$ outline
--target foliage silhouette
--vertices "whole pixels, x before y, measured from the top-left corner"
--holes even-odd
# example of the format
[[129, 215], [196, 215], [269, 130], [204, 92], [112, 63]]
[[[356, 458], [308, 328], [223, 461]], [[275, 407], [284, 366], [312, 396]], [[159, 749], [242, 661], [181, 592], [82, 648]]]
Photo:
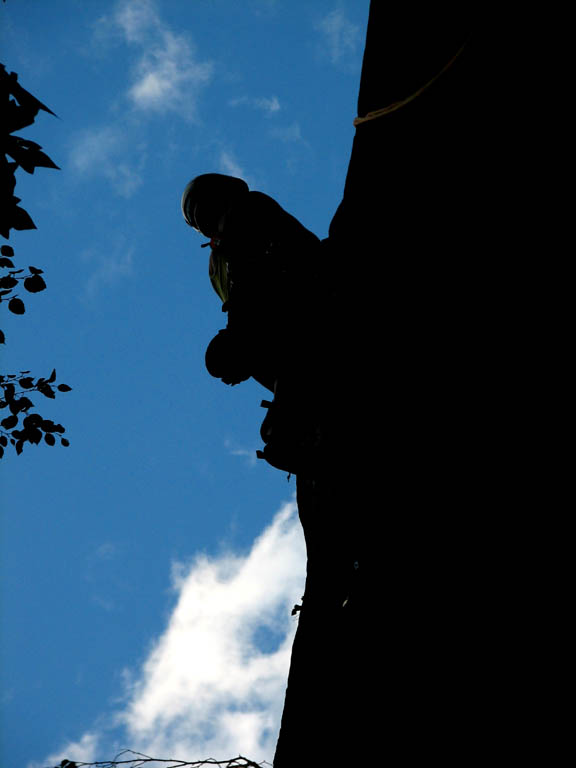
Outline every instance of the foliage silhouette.
[[[18, 204], [22, 201], [14, 195], [17, 168], [32, 175], [37, 167], [58, 169], [57, 165], [43, 152], [41, 146], [35, 142], [12, 134], [16, 131], [33, 124], [39, 111], [54, 113], [20, 85], [16, 73], [8, 73], [4, 65], [0, 65], [0, 101], [4, 116], [0, 133], [0, 235], [9, 240], [11, 230], [28, 230], [36, 228], [31, 216]], [[57, 391], [66, 392], [72, 388], [65, 384], [56, 385], [56, 373], [54, 369], [48, 378], [30, 376], [30, 371], [22, 371], [17, 374], [0, 375], [1, 398], [0, 409], [8, 409], [9, 415], [0, 420], [0, 460], [4, 455], [4, 450], [10, 443], [20, 455], [25, 443], [55, 445], [57, 434], [61, 445], [69, 446], [68, 440], [61, 437], [65, 427], [42, 417], [39, 413], [29, 412], [35, 406], [26, 394], [37, 391], [49, 399], [54, 399]], [[42, 270], [37, 267], [19, 268], [14, 261], [14, 247], [5, 244], [0, 247], [0, 304], [4, 304], [15, 315], [24, 315], [27, 307], [21, 296], [21, 289], [33, 295], [47, 289]], [[6, 344], [5, 333], [0, 329], [0, 344]]]
[[[63, 392], [71, 391], [71, 387], [65, 384], [55, 385], [56, 373], [54, 369], [48, 378], [41, 377], [35, 380], [29, 375], [30, 371], [23, 371], [18, 374], [0, 375], [0, 386], [3, 392], [3, 397], [0, 401], [0, 408], [9, 410], [10, 414], [0, 421], [0, 459], [9, 442], [14, 446], [17, 454], [22, 452], [24, 443], [39, 444], [43, 440], [47, 445], [52, 446], [56, 444], [56, 435], [58, 435], [60, 444], [66, 448], [69, 444], [69, 440], [60, 436], [66, 431], [63, 426], [52, 421], [44, 418], [38, 413], [29, 413], [30, 409], [34, 408], [34, 404], [26, 394], [37, 392], [50, 399], [55, 399], [56, 391]], [[22, 420], [21, 428], [17, 429], [21, 416]]]

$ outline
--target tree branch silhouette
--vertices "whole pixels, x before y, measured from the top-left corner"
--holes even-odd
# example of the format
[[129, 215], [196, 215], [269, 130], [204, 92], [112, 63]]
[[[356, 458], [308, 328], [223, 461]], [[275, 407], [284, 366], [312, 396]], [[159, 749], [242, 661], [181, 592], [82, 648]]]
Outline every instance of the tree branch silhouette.
[[[122, 751], [111, 761], [84, 762], [72, 761], [65, 759], [55, 768], [117, 768], [122, 765], [128, 768], [139, 768], [144, 765], [167, 765], [167, 768], [199, 768], [203, 766], [219, 766], [223, 768], [261, 768], [272, 765], [266, 761], [256, 762], [240, 755], [234, 758], [219, 760], [212, 758], [196, 761], [185, 761], [172, 758], [156, 758], [127, 749]], [[134, 755], [127, 759], [121, 759], [126, 755]]]

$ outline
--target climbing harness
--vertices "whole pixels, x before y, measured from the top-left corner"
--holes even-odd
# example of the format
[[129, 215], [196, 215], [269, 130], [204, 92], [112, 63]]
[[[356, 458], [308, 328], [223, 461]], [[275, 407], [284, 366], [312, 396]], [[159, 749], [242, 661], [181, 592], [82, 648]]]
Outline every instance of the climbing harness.
[[459, 56], [464, 49], [468, 41], [467, 40], [445, 66], [432, 78], [416, 91], [404, 99], [390, 104], [385, 107], [368, 113], [362, 117], [357, 117], [352, 121], [355, 127], [364, 123], [396, 111], [412, 101], [430, 86], [443, 74], [444, 74]]

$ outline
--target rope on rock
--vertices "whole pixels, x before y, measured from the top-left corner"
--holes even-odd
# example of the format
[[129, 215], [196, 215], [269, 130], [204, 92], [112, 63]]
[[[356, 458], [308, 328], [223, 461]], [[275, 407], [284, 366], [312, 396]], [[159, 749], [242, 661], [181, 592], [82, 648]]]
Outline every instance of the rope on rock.
[[412, 101], [436, 81], [441, 75], [445, 73], [459, 56], [466, 45], [467, 40], [457, 52], [439, 72], [419, 89], [404, 99], [390, 104], [385, 107], [368, 113], [362, 117], [356, 117], [353, 122], [354, 127], [396, 111]]

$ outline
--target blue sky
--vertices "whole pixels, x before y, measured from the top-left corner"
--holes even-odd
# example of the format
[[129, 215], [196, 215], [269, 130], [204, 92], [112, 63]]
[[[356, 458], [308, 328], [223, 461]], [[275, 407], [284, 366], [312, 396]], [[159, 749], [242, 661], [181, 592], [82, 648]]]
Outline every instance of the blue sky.
[[2, 63], [59, 116], [43, 114], [22, 135], [37, 141], [63, 170], [38, 169], [32, 178], [20, 170], [17, 192], [39, 229], [10, 237], [18, 265], [42, 267], [49, 290], [28, 298], [26, 315], [1, 317], [8, 342], [2, 352], [2, 371], [49, 375], [53, 367], [73, 392], [37, 404], [44, 416], [65, 424], [71, 447], [27, 446], [20, 458], [9, 453], [0, 464], [2, 516], [2, 766], [46, 766], [65, 757], [81, 760], [111, 759], [121, 747], [191, 760], [244, 754], [258, 760], [273, 759], [295, 621], [289, 611], [302, 595], [305, 573], [304, 547], [294, 504], [295, 480], [255, 459], [266, 391], [252, 381], [230, 389], [208, 375], [203, 364], [205, 346], [226, 321], [208, 281], [204, 239], [184, 224], [179, 208], [182, 189], [198, 173], [216, 171], [242, 176], [252, 187], [267, 193], [322, 238], [341, 198], [350, 152], [369, 0], [245, 0], [167, 0], [73, 1], [10, 0], [0, 6]]

